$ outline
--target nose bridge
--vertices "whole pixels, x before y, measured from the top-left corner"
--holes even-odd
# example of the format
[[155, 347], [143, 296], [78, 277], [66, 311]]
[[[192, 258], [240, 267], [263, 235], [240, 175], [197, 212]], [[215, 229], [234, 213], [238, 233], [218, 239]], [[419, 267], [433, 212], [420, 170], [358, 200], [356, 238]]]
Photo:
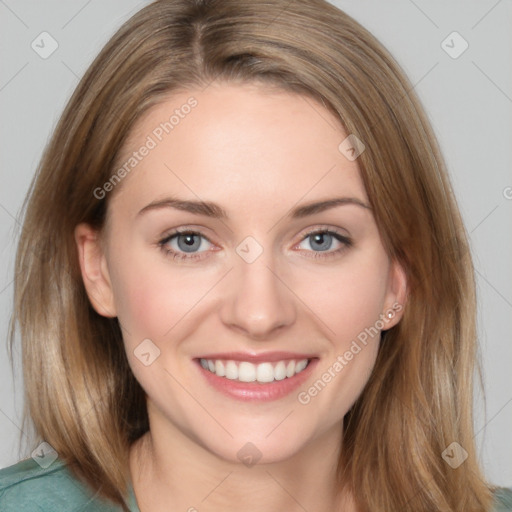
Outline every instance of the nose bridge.
[[221, 318], [226, 325], [243, 330], [249, 337], [260, 338], [268, 337], [276, 330], [292, 323], [295, 318], [295, 308], [293, 296], [283, 283], [276, 268], [276, 262], [272, 250], [263, 250], [262, 246], [251, 237], [247, 237], [236, 249], [237, 255], [234, 255], [234, 267], [226, 284], [227, 289], [221, 310]]

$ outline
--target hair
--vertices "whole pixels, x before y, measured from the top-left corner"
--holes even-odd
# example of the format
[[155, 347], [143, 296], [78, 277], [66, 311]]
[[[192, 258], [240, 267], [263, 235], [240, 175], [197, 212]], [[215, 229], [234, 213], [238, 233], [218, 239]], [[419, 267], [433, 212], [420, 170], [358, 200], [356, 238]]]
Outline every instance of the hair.
[[[322, 0], [304, 0], [290, 4], [287, 0], [158, 0], [139, 11], [117, 31], [90, 66], [68, 103], [41, 160], [23, 207], [24, 220], [17, 253], [13, 316], [10, 329], [11, 349], [18, 328], [22, 344], [27, 417], [31, 418], [37, 434], [52, 445], [76, 475], [106, 498], [126, 508], [129, 446], [149, 429], [145, 395], [129, 368], [118, 320], [97, 315], [89, 302], [81, 276], [73, 233], [77, 224], [84, 222], [102, 230], [111, 194], [99, 201], [93, 193], [113, 176], [127, 137], [142, 115], [176, 91], [208, 86], [212, 81], [263, 84], [314, 98], [335, 114], [346, 133], [355, 135], [367, 146], [357, 161], [386, 252], [405, 269], [409, 292], [401, 321], [383, 334], [377, 360], [366, 387], [344, 419], [343, 463], [338, 464], [339, 485], [351, 490], [361, 511], [468, 512], [490, 509], [493, 489], [481, 474], [474, 443], [472, 398], [476, 356], [476, 312], [474, 274], [467, 236], [436, 139], [409, 80], [394, 59], [372, 35], [344, 12]], [[455, 470], [442, 459], [442, 451], [455, 440], [468, 452], [468, 459]]]

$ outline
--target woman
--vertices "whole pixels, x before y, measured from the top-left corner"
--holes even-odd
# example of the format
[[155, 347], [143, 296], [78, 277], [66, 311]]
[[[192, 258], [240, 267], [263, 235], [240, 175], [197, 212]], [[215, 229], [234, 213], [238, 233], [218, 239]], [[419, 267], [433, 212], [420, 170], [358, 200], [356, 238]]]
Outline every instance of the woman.
[[218, 510], [471, 511], [512, 510], [510, 494], [486, 484], [477, 462], [472, 429], [472, 376], [475, 352], [475, 311], [473, 273], [466, 235], [436, 142], [409, 82], [383, 47], [350, 17], [323, 1], [284, 2], [159, 0], [140, 11], [111, 39], [83, 78], [60, 120], [30, 192], [18, 253], [13, 324], [20, 326], [28, 410], [43, 443], [30, 459], [1, 472], [0, 501], [3, 510], [51, 510]]

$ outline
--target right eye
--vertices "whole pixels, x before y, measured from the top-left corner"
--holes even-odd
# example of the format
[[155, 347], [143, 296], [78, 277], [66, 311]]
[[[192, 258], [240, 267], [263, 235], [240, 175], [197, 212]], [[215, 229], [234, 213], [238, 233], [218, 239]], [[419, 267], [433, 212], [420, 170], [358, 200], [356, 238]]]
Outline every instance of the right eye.
[[203, 258], [202, 254], [208, 251], [208, 249], [202, 251], [199, 249], [205, 249], [205, 245], [212, 244], [204, 235], [198, 232], [189, 230], [184, 230], [172, 233], [161, 240], [158, 244], [166, 254], [173, 257], [173, 259], [194, 259]]

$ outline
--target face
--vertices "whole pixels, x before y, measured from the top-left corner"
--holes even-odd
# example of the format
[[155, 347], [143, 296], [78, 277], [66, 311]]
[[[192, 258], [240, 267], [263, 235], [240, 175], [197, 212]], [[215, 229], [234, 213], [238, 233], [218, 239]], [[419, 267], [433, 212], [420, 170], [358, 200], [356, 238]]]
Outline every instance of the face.
[[406, 286], [402, 270], [390, 261], [383, 247], [355, 159], [351, 161], [337, 148], [347, 135], [327, 109], [304, 96], [254, 85], [213, 84], [204, 90], [190, 90], [176, 93], [141, 119], [127, 142], [119, 165], [121, 182], [102, 188], [109, 197], [107, 225], [100, 235], [84, 224], [76, 228], [83, 278], [92, 304], [101, 315], [117, 316], [122, 327], [126, 351], [134, 375], [146, 391], [152, 432], [170, 432], [225, 460], [237, 461], [252, 449], [265, 462], [285, 460], [333, 432], [342, 432], [342, 419], [365, 386], [375, 362], [381, 331], [398, 323]]

